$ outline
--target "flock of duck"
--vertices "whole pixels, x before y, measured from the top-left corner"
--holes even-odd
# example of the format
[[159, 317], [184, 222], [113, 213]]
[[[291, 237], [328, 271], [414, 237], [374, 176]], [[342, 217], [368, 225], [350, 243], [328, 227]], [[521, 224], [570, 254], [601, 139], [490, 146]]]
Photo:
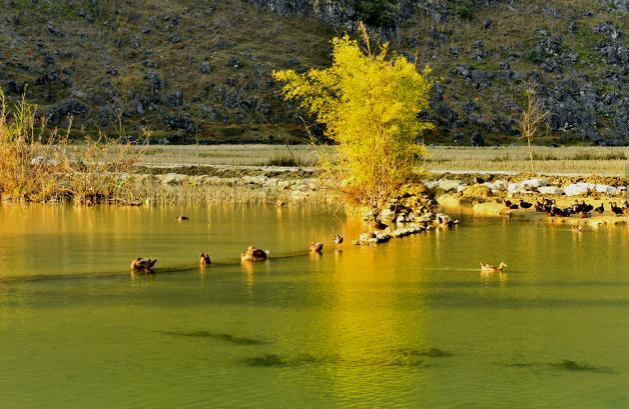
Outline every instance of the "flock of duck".
[[[254, 246], [250, 246], [244, 251], [240, 255], [241, 262], [257, 262], [266, 261], [271, 251], [255, 248]], [[154, 272], [154, 267], [157, 262], [157, 259], [149, 258], [137, 258], [131, 261], [131, 271], [139, 273], [150, 273]], [[323, 250], [324, 244], [320, 242], [312, 242], [309, 247], [310, 253], [320, 254]], [[211, 264], [211, 260], [208, 253], [203, 252], [199, 256], [199, 264], [202, 268]], [[344, 239], [340, 234], [336, 233], [333, 240], [335, 245], [339, 246], [344, 243]], [[177, 218], [178, 221], [189, 220], [186, 216], [181, 216]]]
[[[591, 217], [593, 212], [598, 215], [602, 215], [606, 210], [603, 202], [597, 207], [587, 204], [582, 200], [580, 204], [576, 199], [573, 205], [565, 208], [557, 207], [555, 199], [542, 198], [535, 203], [529, 203], [521, 199], [519, 203], [515, 203], [508, 200], [504, 200], [504, 204], [507, 209], [528, 209], [532, 207], [538, 212], [544, 213], [550, 216], [561, 217], [566, 217], [575, 216], [581, 218], [586, 218]], [[250, 245], [245, 251], [241, 252], [240, 259], [242, 263], [267, 261], [270, 251], [256, 248]], [[133, 272], [139, 272], [152, 273], [157, 260], [152, 258], [137, 258], [131, 261], [131, 268]], [[609, 209], [615, 216], [629, 216], [629, 201], [624, 201], [622, 207], [618, 206], [616, 202], [609, 202]], [[480, 262], [480, 267], [481, 273], [503, 273], [507, 264], [502, 262], [497, 266]], [[211, 264], [211, 260], [209, 254], [204, 252], [199, 255], [199, 263], [201, 267], [205, 267]], [[324, 244], [320, 242], [312, 242], [309, 247], [310, 253], [322, 253]], [[334, 236], [333, 242], [338, 246], [344, 242], [344, 238], [339, 233]], [[187, 216], [180, 216], [176, 218], [180, 222], [189, 220]], [[389, 226], [382, 224], [375, 229], [385, 229]], [[582, 226], [574, 226], [580, 230]]]
[[[504, 200], [504, 204], [507, 209], [528, 209], [534, 206], [535, 210], [546, 214], [550, 216], [561, 217], [569, 217], [573, 215], [580, 218], [587, 218], [592, 217], [593, 212], [598, 215], [603, 215], [606, 209], [603, 203], [596, 207], [583, 201], [580, 204], [576, 199], [573, 205], [565, 208], [561, 208], [556, 205], [556, 201], [552, 199], [543, 198], [534, 204], [520, 200], [519, 204], [514, 203], [509, 200]], [[615, 216], [629, 216], [629, 201], [625, 201], [621, 207], [615, 202], [609, 202], [609, 209]]]
[[[270, 251], [259, 249], [251, 245], [244, 251], [240, 253], [240, 259], [242, 263], [257, 262], [267, 261]], [[135, 273], [153, 273], [155, 264], [157, 263], [157, 259], [149, 258], [137, 258], [131, 261], [131, 270]], [[502, 262], [497, 266], [480, 262], [480, 267], [481, 273], [503, 273], [507, 264]], [[199, 264], [201, 268], [208, 267], [211, 263], [211, 259], [208, 253], [202, 252], [199, 256]], [[324, 244], [320, 242], [312, 242], [309, 246], [310, 253], [319, 254], [323, 253]], [[344, 243], [344, 238], [338, 233], [334, 235], [333, 242], [338, 247]], [[189, 220], [187, 216], [181, 216], [177, 218], [179, 222]]]

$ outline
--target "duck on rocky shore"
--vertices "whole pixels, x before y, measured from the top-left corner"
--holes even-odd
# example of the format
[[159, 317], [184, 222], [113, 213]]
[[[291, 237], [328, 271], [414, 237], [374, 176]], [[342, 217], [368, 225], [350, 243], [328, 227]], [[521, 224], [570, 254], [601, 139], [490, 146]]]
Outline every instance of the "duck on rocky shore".
[[375, 219], [373, 223], [373, 226], [375, 230], [379, 230], [380, 231], [384, 230], [388, 228], [388, 225], [387, 225], [376, 219]]
[[595, 208], [594, 207], [594, 212], [600, 215], [602, 215], [604, 212], [604, 205], [602, 202], [601, 205], [599, 207]]
[[589, 213], [594, 209], [594, 205], [586, 204], [583, 200], [580, 204], [576, 199], [572, 207], [572, 213], [574, 214], [585, 213]]
[[[583, 200], [579, 203], [577, 200], [570, 206], [563, 209], [557, 206], [555, 201], [553, 200], [542, 198], [541, 202], [538, 200], [534, 207], [536, 211], [545, 213], [550, 216], [559, 217], [566, 217], [575, 216], [579, 218], [587, 218], [592, 217], [592, 212], [600, 216], [605, 213], [605, 206], [602, 202], [599, 207], [594, 207], [594, 205], [588, 204]], [[609, 209], [614, 215], [618, 216], [629, 215], [629, 202], [625, 201], [622, 207], [618, 206], [616, 202], [609, 202]]]
[[517, 204], [512, 203], [510, 200], [504, 200], [505, 207], [508, 209], [515, 210], [519, 208], [519, 205]]
[[617, 206], [616, 202], [610, 202], [610, 208], [612, 212], [613, 213], [617, 216], [622, 216], [624, 213], [624, 209], [618, 206]]
[[527, 209], [532, 207], [534, 205], [531, 203], [526, 202], [522, 199], [521, 198], [519, 206], [524, 209]]

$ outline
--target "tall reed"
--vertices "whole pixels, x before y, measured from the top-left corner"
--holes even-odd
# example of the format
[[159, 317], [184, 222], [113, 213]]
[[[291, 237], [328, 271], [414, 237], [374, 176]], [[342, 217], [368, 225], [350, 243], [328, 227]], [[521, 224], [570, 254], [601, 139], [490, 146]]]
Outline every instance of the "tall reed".
[[44, 201], [57, 197], [60, 193], [56, 174], [60, 171], [61, 165], [59, 148], [54, 142], [57, 135], [53, 133], [44, 141], [45, 120], [38, 120], [36, 116], [36, 107], [28, 103], [24, 97], [10, 109], [5, 96], [0, 88], [0, 195], [5, 199], [10, 199], [14, 201]]
[[97, 138], [86, 137], [81, 145], [71, 145], [65, 142], [64, 149], [65, 169], [67, 169], [62, 181], [64, 189], [69, 192], [76, 205], [108, 204], [141, 204], [143, 196], [130, 181], [130, 174], [138, 159], [138, 152], [131, 144], [120, 139], [111, 139], [101, 133]]
[[28, 103], [23, 96], [17, 103], [10, 107], [5, 96], [0, 88], [0, 197], [4, 200], [19, 202], [44, 202], [54, 200], [72, 200], [79, 205], [88, 205], [102, 203], [135, 204], [141, 201], [127, 182], [128, 175], [142, 152], [128, 143], [120, 143], [123, 139], [111, 139], [100, 133], [97, 138], [85, 137], [82, 144], [72, 145], [68, 139], [72, 120], [65, 134], [60, 135], [57, 130], [47, 128], [46, 117], [38, 117], [36, 106]]

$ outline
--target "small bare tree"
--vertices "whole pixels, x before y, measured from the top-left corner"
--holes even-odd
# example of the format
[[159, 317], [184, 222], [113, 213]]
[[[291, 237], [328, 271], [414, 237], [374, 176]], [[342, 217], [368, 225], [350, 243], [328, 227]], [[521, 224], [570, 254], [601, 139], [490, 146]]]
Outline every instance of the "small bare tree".
[[539, 129], [543, 126], [550, 115], [549, 111], [545, 110], [537, 94], [536, 88], [538, 87], [533, 83], [527, 83], [524, 87], [524, 92], [526, 99], [526, 107], [523, 111], [519, 121], [518, 122], [518, 127], [522, 138], [526, 138], [529, 151], [531, 167], [534, 159], [532, 148], [532, 141], [538, 133]]

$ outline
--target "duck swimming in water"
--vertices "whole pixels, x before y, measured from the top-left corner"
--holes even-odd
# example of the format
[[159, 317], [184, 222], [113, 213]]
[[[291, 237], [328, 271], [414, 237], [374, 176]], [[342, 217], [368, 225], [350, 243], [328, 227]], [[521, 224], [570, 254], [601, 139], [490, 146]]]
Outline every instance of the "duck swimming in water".
[[339, 234], [337, 232], [334, 237], [334, 242], [336, 245], [340, 245], [344, 242], [344, 238]]
[[156, 259], [146, 258], [137, 258], [131, 261], [131, 269], [135, 272], [152, 272], [153, 268], [157, 261]]
[[199, 256], [200, 260], [199, 261], [200, 266], [203, 267], [207, 266], [211, 264], [211, 260], [208, 253], [201, 253]]
[[480, 265], [481, 268], [481, 272], [489, 273], [490, 272], [503, 272], [505, 267], [507, 267], [507, 264], [503, 262], [500, 263], [499, 266], [489, 265], [491, 264], [486, 264], [481, 262]]
[[323, 249], [323, 243], [317, 242], [313, 242], [311, 243], [309, 248], [311, 252], [317, 253], [321, 253]]
[[190, 220], [189, 219], [189, 217], [185, 216], [178, 216], [177, 219], [177, 221], [181, 222], [186, 221]]
[[267, 260], [269, 252], [268, 250], [266, 251], [259, 249], [257, 249], [253, 246], [249, 246], [247, 250], [241, 253], [241, 261], [246, 262], [250, 262], [263, 261]]

